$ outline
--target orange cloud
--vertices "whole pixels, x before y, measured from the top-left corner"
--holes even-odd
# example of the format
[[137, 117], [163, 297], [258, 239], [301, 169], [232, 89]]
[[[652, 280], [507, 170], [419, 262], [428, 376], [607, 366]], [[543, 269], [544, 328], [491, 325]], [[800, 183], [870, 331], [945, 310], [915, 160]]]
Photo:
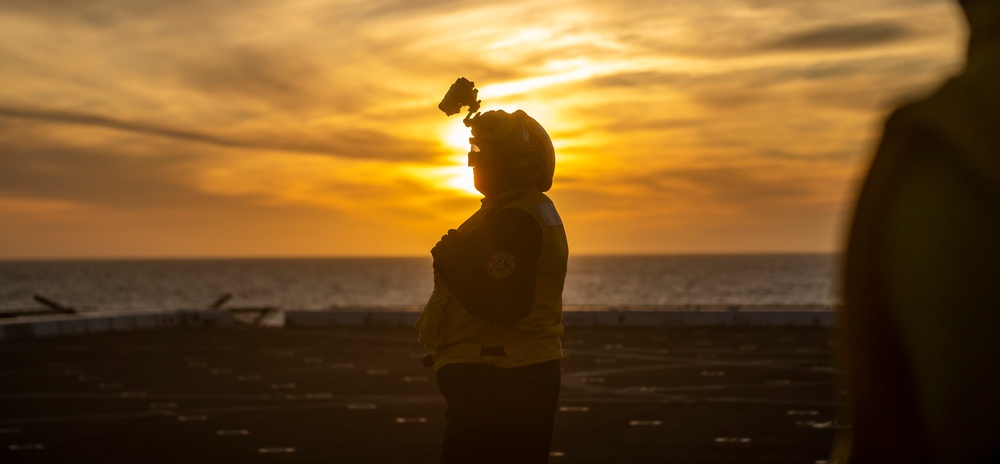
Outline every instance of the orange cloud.
[[[525, 0], [486, 5], [473, 2], [243, 2], [239, 5], [202, 0], [150, 3], [99, 0], [66, 4], [18, 1], [0, 3], [0, 147], [0, 220], [20, 226], [3, 229], [0, 256], [299, 255], [421, 255], [443, 233], [477, 208], [464, 160], [466, 128], [436, 110], [437, 101], [457, 76], [476, 81], [485, 109], [525, 109], [553, 135], [559, 163], [552, 195], [569, 227], [574, 252], [836, 251], [842, 220], [887, 108], [930, 89], [960, 65], [964, 32], [956, 7], [945, 0], [903, 4], [888, 1], [784, 2], [721, 0], [688, 3]], [[57, 231], [49, 220], [74, 217], [69, 230]]]

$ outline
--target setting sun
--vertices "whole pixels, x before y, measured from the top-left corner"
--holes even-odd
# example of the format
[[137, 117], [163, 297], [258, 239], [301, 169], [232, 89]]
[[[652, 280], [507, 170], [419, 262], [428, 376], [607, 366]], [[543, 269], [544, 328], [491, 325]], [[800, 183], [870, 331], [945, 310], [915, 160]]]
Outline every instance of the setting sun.
[[443, 137], [447, 149], [452, 151], [456, 154], [448, 156], [447, 160], [453, 162], [439, 170], [446, 177], [445, 185], [465, 193], [475, 196], [482, 196], [474, 187], [472, 167], [468, 167], [467, 154], [470, 148], [469, 140], [471, 136], [470, 130], [463, 122], [461, 118], [456, 116], [447, 125]]
[[442, 168], [442, 170], [447, 176], [446, 185], [470, 195], [478, 197], [482, 196], [476, 189], [474, 184], [473, 171], [471, 167], [464, 166], [453, 168]]
[[447, 147], [454, 150], [456, 153], [467, 154], [470, 148], [470, 140], [471, 135], [470, 128], [463, 123], [462, 118], [457, 116], [465, 116], [463, 115], [452, 116], [450, 123], [446, 127], [443, 137]]

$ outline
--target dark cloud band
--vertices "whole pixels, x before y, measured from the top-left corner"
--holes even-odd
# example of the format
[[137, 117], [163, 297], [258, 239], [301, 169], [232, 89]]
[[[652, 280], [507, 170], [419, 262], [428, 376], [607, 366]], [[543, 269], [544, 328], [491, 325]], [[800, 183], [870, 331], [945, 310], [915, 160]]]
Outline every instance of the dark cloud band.
[[324, 136], [329, 140], [319, 141], [307, 140], [308, 135], [299, 140], [248, 141], [218, 136], [206, 133], [173, 128], [140, 122], [125, 121], [100, 115], [60, 111], [0, 107], [0, 117], [25, 119], [49, 123], [73, 124], [106, 128], [153, 136], [226, 147], [254, 150], [274, 150], [333, 156], [337, 157], [407, 161], [427, 161], [436, 155], [423, 143], [403, 139], [377, 131], [355, 130], [332, 131]]
[[907, 39], [913, 35], [912, 31], [904, 25], [894, 22], [885, 21], [860, 24], [834, 25], [819, 27], [809, 30], [789, 35], [762, 46], [761, 50], [806, 50], [859, 48], [887, 44]]

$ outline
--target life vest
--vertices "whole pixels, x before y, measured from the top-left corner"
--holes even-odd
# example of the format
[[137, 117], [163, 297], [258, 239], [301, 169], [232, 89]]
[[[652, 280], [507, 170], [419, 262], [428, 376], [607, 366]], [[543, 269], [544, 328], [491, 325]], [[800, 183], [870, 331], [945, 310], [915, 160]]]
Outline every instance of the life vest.
[[456, 230], [463, 238], [482, 225], [490, 214], [503, 209], [515, 208], [528, 213], [539, 224], [542, 234], [542, 246], [537, 266], [534, 303], [528, 315], [511, 326], [504, 327], [469, 313], [449, 290], [436, 271], [434, 277], [434, 289], [415, 326], [419, 333], [419, 342], [431, 351], [435, 369], [453, 363], [475, 363], [495, 365], [501, 367], [514, 367], [561, 359], [563, 355], [559, 337], [564, 333], [562, 318], [562, 293], [567, 266], [568, 246], [563, 224], [551, 200], [535, 187], [510, 192], [484, 201], [482, 207]]

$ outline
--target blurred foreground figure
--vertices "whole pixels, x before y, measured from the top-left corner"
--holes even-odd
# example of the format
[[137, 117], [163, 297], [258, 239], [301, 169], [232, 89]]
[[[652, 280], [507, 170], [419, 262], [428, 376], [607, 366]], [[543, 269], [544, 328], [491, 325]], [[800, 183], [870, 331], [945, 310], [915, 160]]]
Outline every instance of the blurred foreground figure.
[[472, 131], [469, 165], [473, 167], [476, 188], [484, 195], [481, 208], [455, 230], [450, 230], [431, 251], [434, 261], [434, 290], [417, 323], [420, 343], [431, 351], [424, 363], [435, 368], [439, 389], [447, 401], [446, 417], [447, 421], [441, 459], [443, 463], [543, 463], [548, 461], [555, 412], [560, 386], [562, 295], [568, 252], [565, 230], [552, 202], [542, 193], [551, 187], [555, 163], [553, 146], [545, 130], [524, 112], [491, 111], [466, 120]]
[[858, 201], [845, 258], [843, 327], [849, 377], [851, 429], [836, 451], [840, 463], [1000, 463], [1000, 218], [1000, 0], [971, 0], [960, 2], [972, 27], [966, 69], [926, 100], [900, 108], [887, 120], [883, 138]]

